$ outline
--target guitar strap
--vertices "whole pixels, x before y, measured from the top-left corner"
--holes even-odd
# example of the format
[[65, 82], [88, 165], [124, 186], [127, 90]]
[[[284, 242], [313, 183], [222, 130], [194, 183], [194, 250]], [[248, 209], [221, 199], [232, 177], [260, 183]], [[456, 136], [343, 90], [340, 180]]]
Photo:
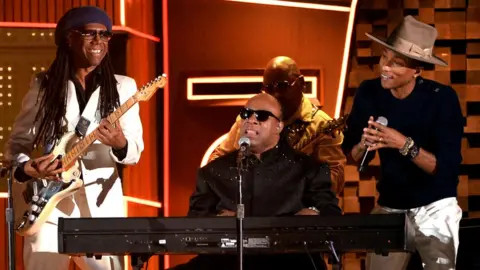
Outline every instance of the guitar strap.
[[[75, 128], [75, 130], [78, 136], [83, 137], [86, 135], [88, 128], [92, 122], [100, 122], [96, 120], [99, 110], [100, 103], [99, 100], [99, 93], [100, 89], [96, 89], [99, 91], [95, 91], [90, 97], [85, 107]], [[99, 101], [97, 102], [93, 102], [95, 101], [91, 99], [96, 99]], [[96, 108], [93, 106], [97, 105]]]

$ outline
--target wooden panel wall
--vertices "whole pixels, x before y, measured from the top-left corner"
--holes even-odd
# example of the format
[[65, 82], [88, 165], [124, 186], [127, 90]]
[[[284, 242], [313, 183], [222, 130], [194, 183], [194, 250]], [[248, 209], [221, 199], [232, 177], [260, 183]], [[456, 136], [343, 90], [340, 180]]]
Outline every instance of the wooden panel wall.
[[[364, 0], [359, 2], [351, 50], [351, 60], [347, 86], [344, 98], [343, 113], [348, 113], [351, 107], [355, 90], [363, 80], [373, 78], [379, 75], [377, 67], [382, 48], [369, 40], [363, 33], [367, 32], [386, 37], [401, 20], [405, 15], [412, 15], [418, 19], [434, 26], [438, 29], [439, 35], [435, 50], [436, 53], [451, 64], [447, 67], [431, 67], [423, 72], [423, 76], [452, 86], [458, 93], [466, 122], [462, 153], [463, 157], [462, 171], [458, 188], [458, 200], [464, 212], [464, 217], [473, 217], [480, 216], [480, 150], [479, 146], [480, 128], [480, 62], [478, 58], [480, 54], [480, 15], [480, 0], [405, 0], [401, 1], [375, 0]], [[378, 155], [365, 173], [359, 174], [354, 166], [346, 166], [346, 185], [343, 196], [342, 205], [345, 213], [368, 213], [374, 206], [377, 197], [375, 182], [379, 172]], [[345, 269], [356, 270], [363, 264], [364, 254], [347, 254]]]
[[112, 19], [115, 25], [120, 25], [120, 0], [0, 0], [0, 21], [13, 22], [31, 22], [52, 23], [56, 23], [66, 11], [72, 8], [72, 7], [90, 5], [97, 6], [105, 10]]

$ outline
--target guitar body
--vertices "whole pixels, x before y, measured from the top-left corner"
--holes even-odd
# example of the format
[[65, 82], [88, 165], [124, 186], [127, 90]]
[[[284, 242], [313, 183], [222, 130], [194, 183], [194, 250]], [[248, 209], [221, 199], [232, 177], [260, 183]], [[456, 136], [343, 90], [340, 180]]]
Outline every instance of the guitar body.
[[[42, 179], [33, 179], [23, 183], [15, 183], [13, 192], [18, 194], [14, 200], [15, 222], [15, 229], [18, 234], [24, 236], [30, 236], [38, 232], [43, 224], [47, 221], [51, 213], [61, 200], [72, 195], [76, 191], [83, 186], [83, 182], [80, 178], [79, 162], [75, 161], [72, 165], [65, 170], [61, 175], [61, 181], [48, 180]], [[53, 149], [54, 159], [64, 156], [68, 150], [72, 148], [79, 139], [74, 132], [69, 132], [62, 137]], [[20, 188], [21, 194], [15, 191], [16, 188]]]

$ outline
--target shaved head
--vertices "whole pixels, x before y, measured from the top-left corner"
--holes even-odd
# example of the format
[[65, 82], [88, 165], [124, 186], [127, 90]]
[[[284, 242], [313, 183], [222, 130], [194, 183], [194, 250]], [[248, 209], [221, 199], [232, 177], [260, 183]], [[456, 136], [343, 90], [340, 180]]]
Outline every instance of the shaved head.
[[288, 77], [292, 77], [300, 75], [300, 73], [296, 63], [294, 60], [286, 56], [277, 56], [269, 61], [266, 67], [265, 73], [277, 73], [280, 75], [285, 76], [285, 79], [288, 79]]
[[264, 72], [263, 81], [263, 90], [267, 93], [272, 95], [281, 103], [285, 119], [290, 118], [298, 109], [300, 107], [303, 96], [303, 91], [305, 83], [296, 63], [294, 60], [286, 56], [277, 56], [269, 61]]
[[273, 96], [269, 94], [265, 93], [261, 93], [256, 95], [249, 100], [248, 101], [246, 105], [246, 107], [253, 108], [260, 108], [264, 110], [267, 110], [271, 112], [276, 116], [281, 119], [282, 119], [282, 108], [280, 102]]

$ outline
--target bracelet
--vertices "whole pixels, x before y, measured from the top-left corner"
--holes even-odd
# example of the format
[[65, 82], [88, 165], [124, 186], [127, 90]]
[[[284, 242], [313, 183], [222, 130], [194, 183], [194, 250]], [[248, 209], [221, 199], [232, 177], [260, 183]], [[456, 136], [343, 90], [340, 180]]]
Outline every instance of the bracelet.
[[419, 148], [414, 142], [414, 145], [409, 149], [409, 153], [407, 154], [409, 154], [411, 159], [413, 159], [417, 157], [419, 153]]
[[404, 145], [399, 151], [401, 155], [406, 156], [408, 155], [409, 151], [414, 144], [414, 142], [412, 138], [411, 137], [407, 137]]
[[308, 207], [308, 209], [312, 210], [319, 214], [320, 214], [320, 212], [317, 208], [312, 206], [313, 207]]

